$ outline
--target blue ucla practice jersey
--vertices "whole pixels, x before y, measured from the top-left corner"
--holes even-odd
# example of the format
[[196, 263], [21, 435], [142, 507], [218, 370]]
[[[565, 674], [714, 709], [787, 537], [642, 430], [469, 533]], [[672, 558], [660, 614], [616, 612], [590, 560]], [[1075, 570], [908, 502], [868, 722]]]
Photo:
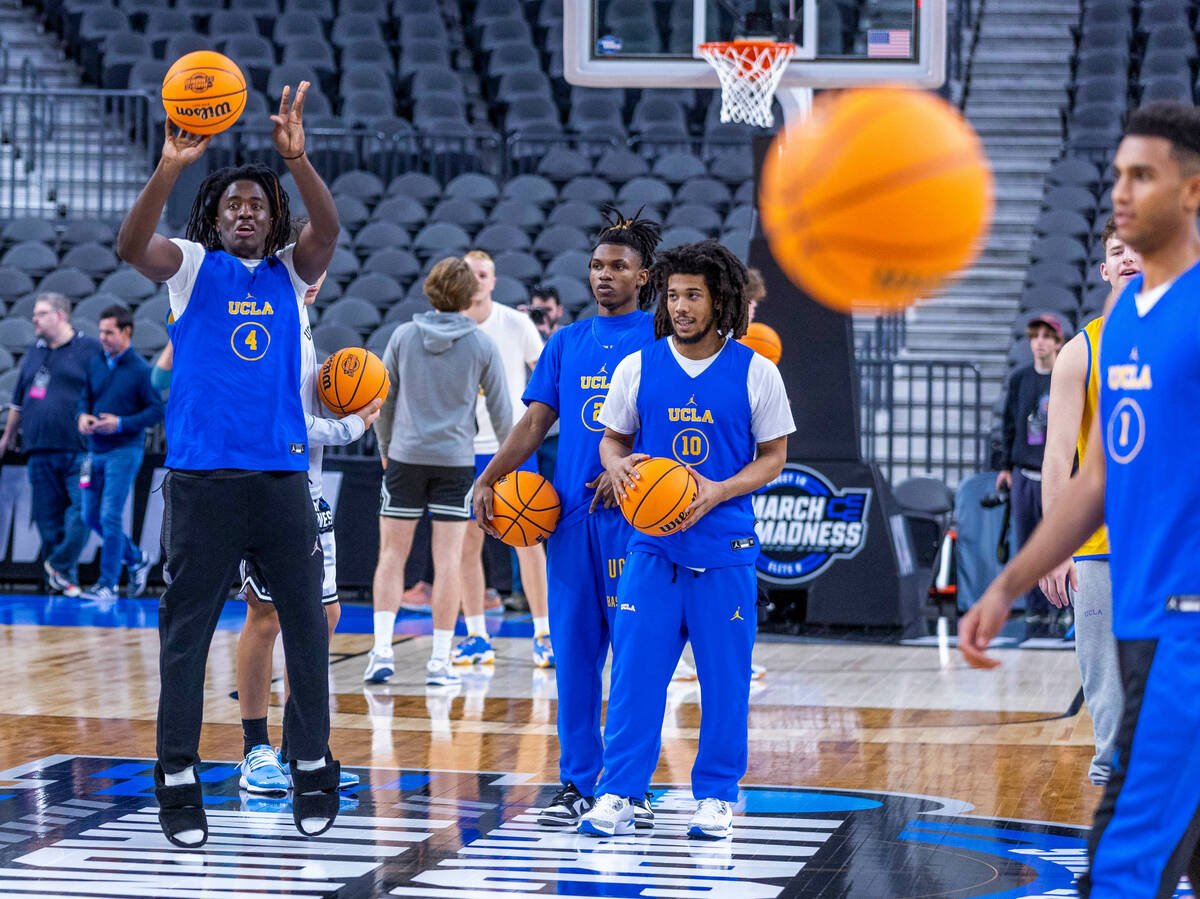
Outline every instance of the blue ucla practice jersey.
[[250, 271], [241, 260], [223, 251], [208, 251], [199, 268], [189, 301], [180, 318], [167, 326], [174, 348], [172, 386], [166, 417], [169, 468], [189, 470], [237, 469], [266, 471], [302, 471], [308, 468], [305, 417], [301, 400], [301, 338], [298, 302], [286, 265], [271, 255]]
[[1100, 429], [1106, 456], [1105, 516], [1109, 531], [1114, 633], [1120, 640], [1152, 639], [1172, 634], [1200, 637], [1200, 475], [1195, 464], [1200, 437], [1200, 263], [1181, 275], [1143, 318], [1137, 312], [1135, 297], [1144, 282], [1141, 275], [1131, 281], [1117, 302], [1104, 327], [1101, 348]]
[[[671, 458], [687, 465], [712, 481], [729, 479], [755, 459], [756, 452], [748, 387], [748, 371], [755, 352], [735, 341], [728, 339], [715, 360], [698, 377], [692, 378], [679, 366], [666, 337], [643, 350], [637, 400], [641, 451], [653, 456]], [[694, 568], [714, 568], [754, 564], [759, 553], [751, 497], [747, 494], [718, 504], [686, 532], [657, 537], [635, 532], [628, 549], [664, 555], [674, 563]]]
[[605, 429], [597, 419], [609, 389], [609, 379], [621, 359], [654, 341], [653, 317], [649, 313], [637, 311], [621, 316], [597, 316], [573, 324], [553, 334], [545, 347], [522, 397], [526, 405], [535, 401], [548, 405], [557, 412], [560, 422], [560, 435], [553, 483], [563, 505], [563, 525], [587, 513], [594, 491], [584, 486], [602, 472], [598, 448]]

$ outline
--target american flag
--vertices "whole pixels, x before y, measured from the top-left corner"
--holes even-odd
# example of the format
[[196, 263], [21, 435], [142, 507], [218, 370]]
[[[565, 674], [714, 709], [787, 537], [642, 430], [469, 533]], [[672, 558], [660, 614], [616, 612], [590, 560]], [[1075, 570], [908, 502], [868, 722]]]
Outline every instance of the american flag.
[[868, 50], [867, 54], [868, 58], [907, 58], [911, 56], [911, 29], [896, 29], [894, 30], [869, 30], [867, 36]]

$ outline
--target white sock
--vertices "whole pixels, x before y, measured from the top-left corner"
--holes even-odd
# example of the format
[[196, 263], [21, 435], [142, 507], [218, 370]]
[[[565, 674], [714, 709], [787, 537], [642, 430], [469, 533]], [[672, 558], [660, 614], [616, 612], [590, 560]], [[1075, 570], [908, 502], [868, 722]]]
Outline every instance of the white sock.
[[175, 773], [168, 773], [164, 771], [164, 782], [165, 786], [175, 786], [189, 784], [196, 782], [196, 778], [193, 766], [189, 766], [182, 771]]
[[395, 612], [385, 611], [376, 611], [373, 616], [374, 624], [374, 644], [373, 651], [377, 653], [391, 654], [395, 620], [397, 616]]
[[549, 633], [549, 621], [548, 616], [540, 617], [535, 615], [533, 618], [535, 636], [538, 636]]
[[450, 657], [451, 645], [454, 633], [451, 629], [444, 630], [434, 629], [432, 647], [431, 660], [448, 664]]
[[315, 760], [295, 760], [297, 769], [303, 771], [313, 771], [323, 768], [326, 764], [326, 760], [323, 758]]
[[472, 615], [466, 617], [467, 630], [469, 635], [477, 635], [487, 637], [486, 617], [483, 613], [479, 615]]

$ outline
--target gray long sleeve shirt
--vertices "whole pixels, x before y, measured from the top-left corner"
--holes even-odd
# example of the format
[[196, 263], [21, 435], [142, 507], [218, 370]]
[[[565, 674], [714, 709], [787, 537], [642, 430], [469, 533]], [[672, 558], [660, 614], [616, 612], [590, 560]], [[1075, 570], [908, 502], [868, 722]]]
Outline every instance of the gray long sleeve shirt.
[[432, 311], [418, 314], [393, 332], [381, 358], [393, 385], [375, 424], [381, 454], [402, 463], [443, 466], [474, 466], [474, 449], [476, 399], [482, 389], [492, 424], [502, 443], [513, 426], [502, 361], [496, 344], [479, 330], [475, 322], [463, 314]]

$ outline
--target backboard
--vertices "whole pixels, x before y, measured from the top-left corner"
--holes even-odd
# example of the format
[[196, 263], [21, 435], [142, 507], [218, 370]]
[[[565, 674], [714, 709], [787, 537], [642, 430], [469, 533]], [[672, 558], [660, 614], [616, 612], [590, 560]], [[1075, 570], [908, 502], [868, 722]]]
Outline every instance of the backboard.
[[946, 49], [946, 0], [649, 0], [564, 0], [564, 77], [572, 84], [591, 87], [633, 87], [718, 88], [716, 71], [695, 52], [699, 43], [764, 35], [762, 12], [769, 7], [770, 36], [797, 44], [797, 52], [783, 76], [782, 88], [834, 88], [886, 83], [936, 88], [944, 82]]

